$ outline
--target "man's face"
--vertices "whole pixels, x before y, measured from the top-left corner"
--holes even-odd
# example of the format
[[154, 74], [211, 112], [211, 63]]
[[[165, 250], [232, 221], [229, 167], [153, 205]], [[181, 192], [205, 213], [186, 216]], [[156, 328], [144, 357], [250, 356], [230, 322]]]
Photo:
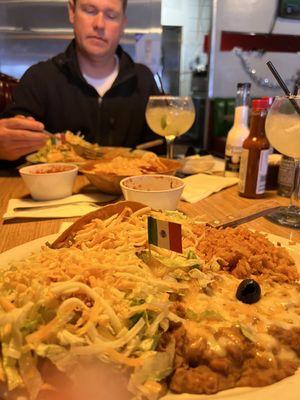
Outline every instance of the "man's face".
[[123, 33], [124, 28], [127, 22], [127, 18], [124, 14], [122, 4], [122, 0], [77, 0], [75, 6], [72, 0], [70, 0], [69, 7], [69, 17], [70, 21], [73, 25], [76, 42], [81, 52], [88, 57], [96, 60], [110, 56], [114, 54]]

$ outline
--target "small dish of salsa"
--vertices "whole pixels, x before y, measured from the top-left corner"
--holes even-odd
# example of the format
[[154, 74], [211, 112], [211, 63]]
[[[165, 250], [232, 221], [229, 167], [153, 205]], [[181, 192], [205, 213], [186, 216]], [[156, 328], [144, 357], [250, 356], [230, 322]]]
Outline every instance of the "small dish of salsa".
[[72, 164], [60, 163], [48, 163], [44, 164], [38, 164], [21, 168], [19, 172], [33, 199], [43, 201], [59, 199], [67, 197], [72, 195], [73, 186], [78, 172], [78, 166]]

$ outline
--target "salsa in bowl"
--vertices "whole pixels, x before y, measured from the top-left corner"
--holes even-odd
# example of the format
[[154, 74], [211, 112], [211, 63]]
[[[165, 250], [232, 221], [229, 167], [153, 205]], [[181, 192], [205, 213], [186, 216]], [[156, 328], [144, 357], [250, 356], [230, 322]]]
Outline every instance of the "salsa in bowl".
[[45, 164], [37, 164], [21, 168], [19, 172], [33, 199], [41, 201], [60, 199], [72, 195], [73, 186], [78, 172], [78, 166], [72, 164], [62, 163], [47, 163]]

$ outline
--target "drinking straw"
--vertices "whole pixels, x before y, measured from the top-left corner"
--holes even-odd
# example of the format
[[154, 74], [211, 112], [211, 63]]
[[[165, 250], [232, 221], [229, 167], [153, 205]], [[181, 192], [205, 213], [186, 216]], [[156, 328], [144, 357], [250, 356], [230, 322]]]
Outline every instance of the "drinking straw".
[[[285, 83], [279, 74], [275, 67], [271, 61], [268, 61], [266, 64], [272, 73], [274, 77], [275, 78], [282, 89], [287, 96], [292, 96], [292, 95]], [[298, 114], [300, 115], [300, 108], [296, 101], [292, 98], [289, 97], [289, 100], [295, 109]]]
[[163, 87], [163, 84], [162, 79], [159, 73], [157, 71], [156, 75], [159, 81], [160, 85], [161, 92], [164, 96], [165, 95], [165, 91]]
[[[156, 75], [160, 84], [160, 91], [163, 96], [166, 96], [166, 93], [164, 89], [162, 79], [159, 73], [158, 72], [154, 75]], [[171, 105], [169, 100], [166, 99], [165, 102], [166, 106], [170, 107], [169, 106]]]

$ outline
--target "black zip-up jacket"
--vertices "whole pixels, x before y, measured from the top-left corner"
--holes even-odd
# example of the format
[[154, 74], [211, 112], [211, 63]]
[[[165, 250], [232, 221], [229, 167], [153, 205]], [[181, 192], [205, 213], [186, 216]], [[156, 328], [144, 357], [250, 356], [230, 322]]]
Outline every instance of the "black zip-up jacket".
[[132, 147], [137, 144], [158, 137], [148, 128], [145, 118], [145, 110], [148, 97], [159, 93], [152, 72], [144, 65], [135, 63], [125, 51], [119, 46], [116, 52], [119, 58], [119, 73], [111, 88], [101, 98], [94, 88], [87, 83], [82, 75], [78, 64], [74, 39], [64, 52], [47, 61], [38, 63], [29, 68], [22, 77], [13, 94], [13, 101], [7, 108], [1, 116], [2, 118], [14, 116], [19, 114], [33, 117], [45, 124], [45, 129], [54, 133], [69, 130], [75, 133], [80, 132], [84, 135], [86, 140], [108, 146], [125, 146]]

